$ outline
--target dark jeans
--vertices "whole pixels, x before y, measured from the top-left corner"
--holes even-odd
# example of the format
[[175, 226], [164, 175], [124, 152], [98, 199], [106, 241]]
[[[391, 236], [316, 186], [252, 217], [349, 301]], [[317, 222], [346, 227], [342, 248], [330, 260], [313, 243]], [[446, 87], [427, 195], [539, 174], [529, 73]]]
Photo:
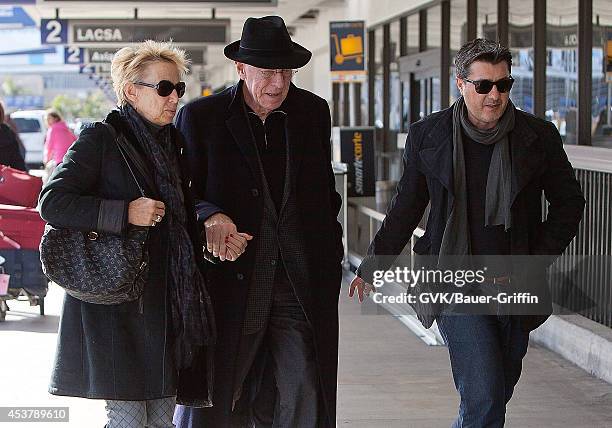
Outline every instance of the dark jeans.
[[506, 405], [512, 396], [514, 388], [520, 377], [522, 369], [522, 360], [527, 351], [529, 334], [521, 329], [519, 319], [508, 315], [455, 315], [443, 313], [437, 317], [438, 327], [448, 347], [454, 382], [461, 399], [458, 418], [453, 423], [452, 428], [484, 428], [503, 427], [505, 422]]
[[[264, 335], [260, 351], [266, 352], [263, 375], [259, 383], [262, 387], [257, 389], [252, 399], [252, 421], [254, 427], [295, 428], [313, 428], [317, 426], [319, 397], [318, 378], [312, 330], [298, 301], [290, 287], [279, 286], [275, 289], [270, 319]], [[276, 393], [270, 391], [271, 377], [276, 388]]]

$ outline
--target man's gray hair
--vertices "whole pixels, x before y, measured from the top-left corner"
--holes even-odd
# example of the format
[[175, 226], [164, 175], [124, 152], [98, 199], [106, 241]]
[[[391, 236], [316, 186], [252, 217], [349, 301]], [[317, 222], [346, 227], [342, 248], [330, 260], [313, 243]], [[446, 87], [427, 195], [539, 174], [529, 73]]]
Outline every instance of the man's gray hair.
[[512, 59], [512, 55], [509, 49], [495, 41], [479, 38], [477, 38], [463, 45], [457, 53], [454, 60], [457, 77], [464, 79], [468, 77], [471, 64], [476, 61], [483, 61], [493, 64], [497, 64], [503, 61], [507, 63], [509, 72], [511, 71]]

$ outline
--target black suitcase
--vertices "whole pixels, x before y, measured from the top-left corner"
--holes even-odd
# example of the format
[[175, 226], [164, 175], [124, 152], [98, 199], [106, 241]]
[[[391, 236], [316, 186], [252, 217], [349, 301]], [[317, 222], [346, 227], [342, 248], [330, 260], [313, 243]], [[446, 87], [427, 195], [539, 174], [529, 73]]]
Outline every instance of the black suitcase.
[[2, 266], [6, 274], [10, 274], [9, 290], [22, 288], [30, 294], [41, 298], [46, 296], [48, 288], [48, 280], [45, 276], [42, 270], [39, 251], [35, 250], [9, 250], [1, 249], [0, 255], [6, 259], [5, 263]]

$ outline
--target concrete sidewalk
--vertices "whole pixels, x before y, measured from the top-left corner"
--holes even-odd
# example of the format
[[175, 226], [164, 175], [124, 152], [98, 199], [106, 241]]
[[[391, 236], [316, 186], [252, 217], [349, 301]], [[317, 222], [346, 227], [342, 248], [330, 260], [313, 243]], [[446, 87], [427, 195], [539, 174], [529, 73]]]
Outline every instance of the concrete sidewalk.
[[[390, 314], [365, 314], [356, 299], [353, 303], [346, 296], [348, 285], [344, 284], [340, 301], [340, 341], [338, 405], [338, 426], [400, 428], [447, 428], [455, 418], [459, 401], [453, 384], [447, 348], [442, 346], [428, 346]], [[532, 343], [524, 361], [523, 374], [508, 408], [507, 427], [526, 428], [535, 427], [612, 428], [612, 386], [592, 376], [553, 353]]]
[[[446, 347], [428, 347], [391, 315], [363, 315], [361, 306], [347, 299], [345, 283], [340, 301], [341, 325], [338, 412], [338, 426], [363, 427], [441, 428], [449, 426], [455, 415], [458, 401], [452, 381]], [[101, 428], [106, 423], [103, 401], [49, 396], [46, 391], [55, 350], [56, 334], [63, 291], [54, 285], [46, 300], [46, 317], [39, 317], [37, 307], [29, 307], [26, 302], [9, 303], [12, 309], [4, 323], [0, 323], [0, 406], [68, 406], [70, 410], [70, 423], [0, 423], [0, 428], [11, 427]], [[612, 386], [596, 379], [556, 355], [532, 345], [525, 360], [524, 374], [509, 407], [508, 427], [585, 427], [594, 428], [612, 427]]]

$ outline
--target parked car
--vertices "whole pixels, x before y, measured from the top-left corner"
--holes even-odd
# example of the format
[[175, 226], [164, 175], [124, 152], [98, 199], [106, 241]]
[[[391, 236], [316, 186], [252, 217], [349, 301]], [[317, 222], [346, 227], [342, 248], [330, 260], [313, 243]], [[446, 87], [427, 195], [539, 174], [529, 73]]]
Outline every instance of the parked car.
[[13, 112], [10, 116], [17, 128], [20, 137], [25, 147], [26, 151], [25, 160], [27, 167], [32, 169], [39, 168], [43, 165], [44, 144], [47, 131], [47, 125], [45, 119], [45, 110], [24, 110]]

